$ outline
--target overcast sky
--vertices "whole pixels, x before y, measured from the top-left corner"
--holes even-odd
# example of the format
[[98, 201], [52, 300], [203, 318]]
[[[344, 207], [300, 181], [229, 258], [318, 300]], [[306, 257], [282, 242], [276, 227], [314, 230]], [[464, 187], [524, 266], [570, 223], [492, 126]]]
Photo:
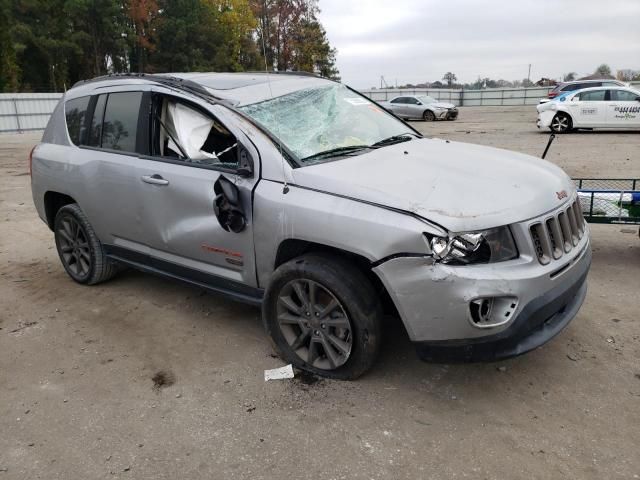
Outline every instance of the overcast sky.
[[447, 71], [453, 71], [461, 82], [474, 82], [478, 76], [513, 80], [527, 78], [528, 63], [532, 63], [531, 78], [534, 82], [542, 76], [557, 78], [570, 71], [588, 75], [601, 63], [608, 63], [613, 70], [628, 68], [640, 70], [640, 0], [361, 0], [320, 0], [321, 19], [332, 45], [338, 49], [337, 63], [344, 82], [358, 88], [380, 86], [380, 76], [384, 75], [387, 82], [401, 84], [440, 80]]

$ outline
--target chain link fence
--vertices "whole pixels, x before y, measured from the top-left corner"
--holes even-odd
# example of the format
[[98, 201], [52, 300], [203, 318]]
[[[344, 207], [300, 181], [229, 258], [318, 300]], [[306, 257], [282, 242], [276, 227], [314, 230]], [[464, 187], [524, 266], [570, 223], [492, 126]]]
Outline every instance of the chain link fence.
[[573, 180], [577, 188], [581, 207], [586, 220], [591, 223], [623, 223], [640, 224], [640, 179], [603, 179], [577, 178]]

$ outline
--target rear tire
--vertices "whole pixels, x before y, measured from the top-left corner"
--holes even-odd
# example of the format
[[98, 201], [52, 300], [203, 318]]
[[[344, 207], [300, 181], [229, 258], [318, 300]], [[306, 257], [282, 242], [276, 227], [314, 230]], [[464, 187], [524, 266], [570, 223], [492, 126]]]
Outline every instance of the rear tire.
[[348, 261], [336, 256], [321, 254], [309, 254], [294, 259], [277, 268], [267, 289], [262, 309], [263, 322], [276, 350], [282, 359], [298, 368], [323, 377], [345, 380], [355, 379], [370, 369], [377, 357], [381, 341], [382, 308], [373, 286], [363, 273]]
[[435, 115], [432, 111], [428, 110], [426, 110], [423, 115], [423, 120], [428, 122], [435, 121], [436, 119]]
[[564, 113], [557, 113], [554, 117], [549, 128], [552, 132], [560, 134], [570, 132], [573, 128], [572, 124], [572, 120], [570, 116]]
[[64, 268], [70, 277], [75, 281], [82, 284], [91, 285], [105, 281], [113, 277], [118, 272], [118, 265], [107, 258], [105, 251], [88, 219], [77, 204], [70, 204], [63, 207], [57, 212], [54, 223], [54, 232], [57, 251]]

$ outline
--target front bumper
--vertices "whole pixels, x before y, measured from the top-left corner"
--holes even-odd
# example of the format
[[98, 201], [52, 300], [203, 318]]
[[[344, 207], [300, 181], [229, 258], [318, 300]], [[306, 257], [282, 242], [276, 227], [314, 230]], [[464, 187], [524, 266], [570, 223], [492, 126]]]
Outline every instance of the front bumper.
[[549, 128], [555, 115], [558, 112], [554, 111], [546, 110], [548, 111], [539, 112], [537, 119], [537, 124], [536, 122], [538, 128]]
[[446, 120], [455, 120], [458, 116], [458, 112], [457, 108], [450, 108], [450, 109], [439, 111], [441, 110], [437, 110], [434, 112], [437, 119]]
[[[492, 264], [463, 267], [454, 267], [441, 264], [429, 264], [430, 259], [403, 257], [390, 260], [374, 268], [385, 285], [403, 321], [412, 342], [416, 343], [421, 357], [426, 359], [433, 358], [430, 352], [449, 351], [457, 358], [464, 360], [504, 358], [524, 353], [545, 343], [565, 327], [576, 314], [583, 301], [586, 290], [586, 278], [591, 262], [591, 252], [587, 233], [575, 248], [575, 253], [549, 265], [540, 265], [537, 259], [524, 254], [516, 260]], [[499, 297], [514, 298], [517, 306], [505, 323], [489, 327], [480, 327], [471, 320], [470, 303], [474, 298]]]
[[582, 278], [562, 292], [551, 291], [527, 304], [519, 316], [517, 321], [506, 330], [500, 334], [474, 342], [419, 342], [415, 344], [418, 356], [425, 361], [453, 362], [470, 361], [493, 361], [521, 355], [544, 345], [564, 329], [577, 314], [586, 296], [587, 289], [586, 270]]

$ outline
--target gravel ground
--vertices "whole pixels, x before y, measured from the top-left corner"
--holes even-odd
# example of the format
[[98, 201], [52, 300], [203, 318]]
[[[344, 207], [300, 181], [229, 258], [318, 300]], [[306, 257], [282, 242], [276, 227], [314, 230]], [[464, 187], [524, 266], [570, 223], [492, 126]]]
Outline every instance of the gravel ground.
[[[523, 479], [538, 478], [617, 479], [640, 478], [640, 241], [635, 227], [592, 226], [594, 258], [588, 297], [578, 316], [563, 333], [540, 350], [499, 364], [446, 365], [419, 363], [403, 330], [391, 322], [381, 358], [370, 374], [355, 382], [326, 381], [304, 376], [292, 380], [264, 383], [262, 370], [279, 366], [262, 329], [257, 310], [184, 285], [130, 271], [103, 285], [85, 288], [70, 281], [56, 257], [52, 234], [38, 218], [32, 204], [27, 167], [28, 151], [39, 135], [0, 135], [0, 479], [92, 479], [96, 478], [381, 479], [420, 478]], [[540, 155], [547, 138], [536, 130], [534, 107], [490, 108], [462, 108], [459, 122], [413, 123], [428, 135], [500, 147]], [[640, 133], [581, 133], [558, 137], [548, 158], [575, 176], [640, 177]]]

